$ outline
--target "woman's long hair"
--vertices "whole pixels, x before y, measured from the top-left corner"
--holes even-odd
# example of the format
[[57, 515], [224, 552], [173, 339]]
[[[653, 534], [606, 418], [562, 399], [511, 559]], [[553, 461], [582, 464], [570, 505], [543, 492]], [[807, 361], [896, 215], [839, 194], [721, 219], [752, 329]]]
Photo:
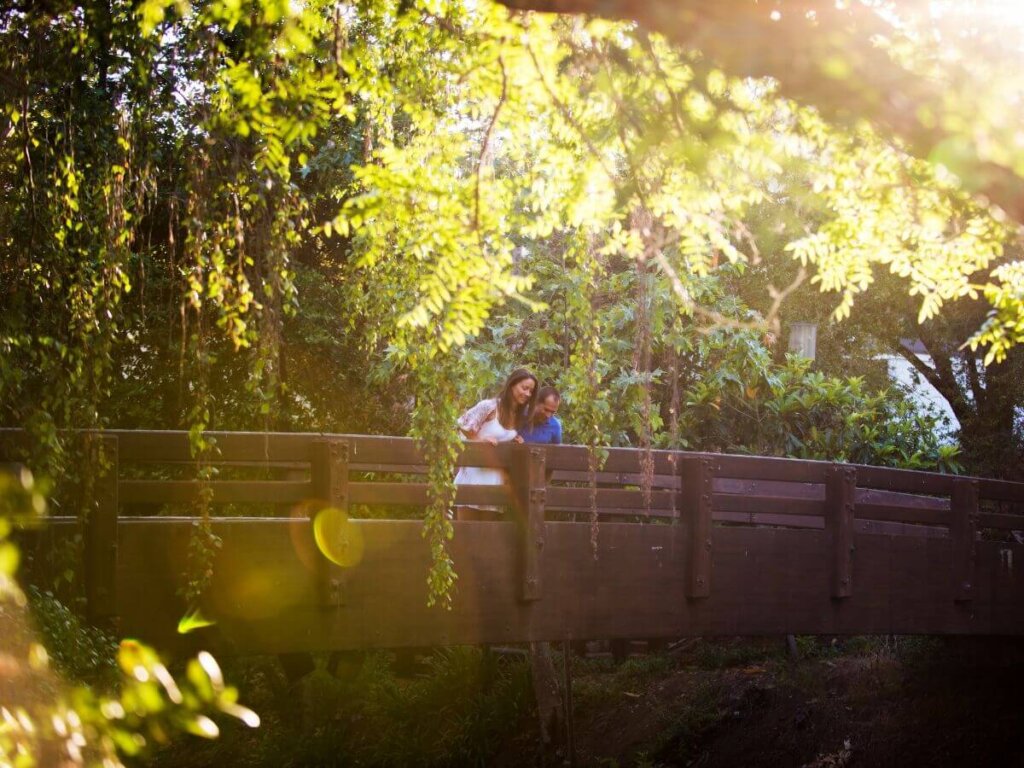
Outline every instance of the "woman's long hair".
[[[529, 422], [535, 406], [538, 387], [538, 380], [532, 372], [525, 368], [520, 368], [513, 371], [506, 381], [499, 398], [497, 419], [501, 425], [507, 429], [519, 429], [521, 424]], [[521, 409], [515, 401], [512, 391], [515, 386], [525, 379], [531, 379], [534, 383], [534, 389], [528, 402]]]

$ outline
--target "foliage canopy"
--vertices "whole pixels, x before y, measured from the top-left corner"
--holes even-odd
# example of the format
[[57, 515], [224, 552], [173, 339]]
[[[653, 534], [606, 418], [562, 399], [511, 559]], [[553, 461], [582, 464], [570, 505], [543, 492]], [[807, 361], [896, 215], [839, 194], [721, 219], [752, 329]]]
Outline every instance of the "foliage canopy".
[[[703, 281], [725, 269], [758, 268], [764, 261], [796, 259], [823, 291], [839, 294], [834, 316], [843, 317], [883, 272], [897, 277], [924, 321], [954, 302], [984, 297], [992, 311], [964, 342], [986, 347], [988, 363], [1001, 359], [1022, 334], [1024, 272], [1014, 254], [1019, 220], [976, 194], [980, 187], [946, 155], [925, 156], [912, 141], [892, 141], [890, 120], [846, 120], [827, 98], [792, 100], [805, 94], [787, 78], [754, 78], [725, 57], [718, 38], [706, 38], [707, 56], [626, 22], [520, 13], [489, 2], [216, 0], [4, 5], [0, 22], [3, 92], [0, 105], [0, 280], [6, 309], [0, 322], [0, 409], [4, 422], [33, 427], [53, 469], [61, 464], [59, 428], [152, 423], [189, 426], [198, 462], [217, 450], [203, 435], [210, 425], [274, 428], [307, 422], [332, 397], [287, 369], [289, 329], [305, 328], [292, 362], [313, 361], [334, 335], [344, 335], [347, 360], [361, 360], [372, 382], [397, 382], [413, 402], [411, 421], [380, 413], [378, 420], [410, 425], [431, 457], [433, 502], [426, 526], [435, 554], [432, 594], [445, 594], [455, 578], [445, 553], [457, 437], [452, 426], [468, 346], [492, 336], [500, 307], [553, 311], [543, 296], [544, 263], [558, 263], [562, 281], [561, 382], [571, 399], [573, 435], [594, 447], [614, 436], [648, 446], [681, 410], [652, 403], [646, 383], [657, 380], [657, 362], [686, 353], [682, 341], [662, 345], [655, 332], [681, 340], [692, 328], [772, 326], [789, 285], [771, 286], [773, 301], [761, 317], [708, 305]], [[600, 299], [625, 279], [637, 264], [638, 354], [633, 366], [640, 420], [615, 436], [606, 398], [609, 347]], [[909, 72], [961, 73], [961, 64], [934, 57], [934, 40], [891, 28], [888, 58]], [[985, 161], [1014, 168], [1014, 156], [985, 110]], [[833, 60], [832, 74], [851, 87], [865, 72]], [[673, 297], [672, 310], [653, 308], [654, 295]], [[780, 222], [770, 234], [753, 225], [760, 218]], [[305, 307], [319, 311], [320, 327], [311, 326]], [[740, 15], [756, 4], [727, 3]], [[943, 115], [970, 113], [949, 105]]]

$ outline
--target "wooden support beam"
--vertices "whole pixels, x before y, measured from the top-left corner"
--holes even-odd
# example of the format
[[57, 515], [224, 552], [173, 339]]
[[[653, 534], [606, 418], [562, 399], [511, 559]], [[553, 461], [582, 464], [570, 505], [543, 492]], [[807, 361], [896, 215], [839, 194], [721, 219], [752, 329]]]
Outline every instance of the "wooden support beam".
[[952, 541], [952, 560], [954, 601], [959, 602], [972, 601], [975, 597], [975, 568], [977, 552], [976, 544], [979, 512], [979, 485], [977, 480], [956, 478], [953, 482], [951, 497], [951, 517], [950, 534]]
[[510, 464], [509, 473], [512, 490], [512, 510], [517, 526], [518, 557], [520, 572], [520, 599], [525, 602], [540, 600], [542, 594], [541, 571], [541, 556], [545, 541], [545, 512], [546, 496], [545, 449], [537, 446], [522, 445], [515, 447]]
[[681, 505], [681, 516], [687, 525], [689, 544], [689, 550], [686, 595], [690, 600], [710, 597], [712, 550], [712, 507], [714, 474], [711, 459], [684, 457], [679, 460], [679, 468], [681, 483], [680, 501]]
[[829, 470], [826, 476], [825, 491], [825, 529], [832, 562], [831, 571], [831, 596], [835, 599], [849, 598], [853, 593], [852, 563], [854, 550], [855, 508], [857, 469], [848, 465], [835, 464]]
[[[349, 445], [347, 440], [334, 438], [313, 441], [310, 466], [312, 490], [315, 500], [310, 509], [310, 524], [313, 528], [313, 540], [317, 541], [315, 528], [318, 513], [328, 508], [338, 511], [347, 516], [349, 500]], [[332, 608], [345, 604], [345, 574], [332, 563], [323, 552], [317, 552], [315, 577], [321, 607]]]
[[93, 507], [87, 510], [84, 522], [84, 549], [83, 553], [87, 619], [96, 624], [109, 623], [117, 614], [117, 592], [116, 585], [118, 562], [118, 504], [119, 445], [117, 437], [91, 433], [88, 437], [88, 453], [93, 482]]

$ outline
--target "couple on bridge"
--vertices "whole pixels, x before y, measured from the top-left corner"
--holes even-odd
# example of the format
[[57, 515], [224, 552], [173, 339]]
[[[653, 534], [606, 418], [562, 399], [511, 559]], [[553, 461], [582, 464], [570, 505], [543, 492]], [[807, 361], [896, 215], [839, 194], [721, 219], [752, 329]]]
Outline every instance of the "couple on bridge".
[[[556, 415], [561, 401], [559, 392], [552, 386], [539, 387], [537, 377], [525, 367], [512, 371], [498, 397], [485, 399], [463, 413], [456, 423], [466, 439], [482, 441], [495, 445], [506, 442], [552, 444], [560, 444], [562, 440], [562, 426]], [[456, 485], [503, 485], [507, 479], [504, 470], [478, 467], [461, 467], [455, 479]], [[465, 517], [461, 511], [458, 517]]]

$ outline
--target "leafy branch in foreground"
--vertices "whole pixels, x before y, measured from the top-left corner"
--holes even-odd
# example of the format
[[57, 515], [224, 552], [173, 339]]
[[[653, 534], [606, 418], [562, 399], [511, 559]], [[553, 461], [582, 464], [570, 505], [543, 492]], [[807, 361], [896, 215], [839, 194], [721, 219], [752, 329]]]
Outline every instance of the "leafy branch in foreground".
[[217, 738], [220, 729], [211, 716], [225, 715], [256, 728], [260, 717], [239, 703], [236, 689], [226, 685], [216, 660], [205, 651], [187, 663], [184, 679], [176, 680], [153, 649], [130, 639], [122, 641], [116, 657], [120, 671], [114, 693], [98, 693], [88, 686], [67, 686], [56, 676], [45, 648], [35, 640], [28, 619], [26, 597], [15, 580], [20, 551], [9, 538], [14, 528], [37, 522], [46, 507], [45, 498], [26, 469], [16, 475], [0, 474], [0, 624], [4, 628], [0, 643], [0, 765], [30, 768], [37, 765], [100, 766], [112, 768], [124, 765], [122, 758], [142, 755], [153, 746], [166, 743], [174, 733], [185, 732], [206, 738]]

